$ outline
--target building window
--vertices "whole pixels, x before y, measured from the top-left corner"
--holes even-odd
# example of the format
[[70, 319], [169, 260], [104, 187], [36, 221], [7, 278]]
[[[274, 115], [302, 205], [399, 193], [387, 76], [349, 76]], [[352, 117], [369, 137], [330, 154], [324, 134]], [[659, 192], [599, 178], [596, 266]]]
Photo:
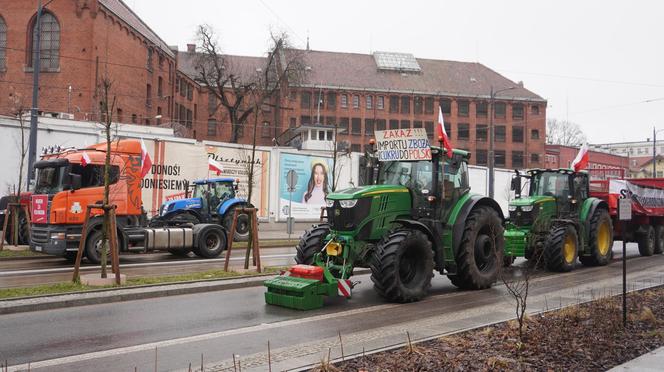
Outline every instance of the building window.
[[423, 112], [423, 98], [418, 96], [414, 97], [413, 106], [414, 104], [414, 113], [417, 114], [422, 114]]
[[187, 93], [187, 84], [185, 79], [181, 77], [180, 82], [180, 96], [182, 97], [186, 97]]
[[445, 130], [447, 135], [449, 139], [452, 139], [452, 132], [451, 123], [447, 122], [448, 123], [444, 123]]
[[382, 110], [384, 109], [384, 96], [378, 96], [376, 105], [377, 109]]
[[349, 118], [345, 117], [346, 118], [340, 118], [339, 125], [339, 130], [343, 132], [343, 134], [348, 134], [349, 126]]
[[531, 108], [531, 114], [534, 115], [539, 115], [540, 111], [539, 105], [532, 105]]
[[532, 165], [533, 164], [538, 164], [540, 160], [539, 159], [539, 154], [535, 153], [531, 153], [530, 160]]
[[268, 138], [272, 137], [270, 123], [266, 121], [265, 120], [262, 124], [261, 129], [261, 136], [264, 138]]
[[360, 152], [361, 148], [361, 145], [359, 144], [352, 144], [351, 147], [351, 151], [354, 152]]
[[477, 102], [476, 105], [476, 116], [479, 117], [487, 117], [488, 115], [488, 106], [487, 102], [481, 101], [483, 102]]
[[359, 109], [360, 105], [360, 97], [357, 95], [353, 95], [352, 100], [353, 98], [353, 108], [355, 109]]
[[467, 117], [469, 114], [469, 102], [467, 101], [457, 101], [458, 112], [458, 116], [465, 117]]
[[512, 107], [512, 118], [515, 119], [523, 119], [524, 115], [524, 109], [522, 104], [514, 104]]
[[341, 103], [340, 103], [342, 108], [347, 108], [348, 106], [348, 95], [346, 94], [342, 94], [341, 97]]
[[154, 51], [153, 48], [149, 47], [147, 49], [147, 69], [150, 71], [152, 71], [153, 67], [153, 55]]
[[439, 104], [442, 110], [443, 114], [451, 114], [451, 100], [447, 99], [441, 99]]
[[159, 98], [163, 97], [163, 79], [160, 75], [158, 78], [158, 89], [157, 94]]
[[506, 154], [504, 150], [498, 150], [496, 151], [495, 152], [494, 161], [494, 165], [497, 167], [505, 167], [506, 163]]
[[152, 88], [150, 84], [147, 84], [146, 89], [146, 105], [147, 107], [151, 107], [152, 102], [151, 97], [152, 99], [152, 92], [151, 90]]
[[468, 123], [459, 123], [457, 127], [458, 129], [457, 139], [460, 140], [468, 140], [469, 138], [469, 132], [470, 132]]
[[160, 69], [163, 69], [163, 67], [165, 59], [163, 55], [161, 54], [159, 54], [158, 58], [158, 62]]
[[190, 101], [194, 100], [193, 99], [193, 91], [194, 89], [193, 84], [187, 84], [187, 99]]
[[162, 116], [162, 108], [158, 106], [157, 109], [157, 114], [156, 123], [157, 125], [161, 125], [162, 121], [161, 122]]
[[331, 91], [327, 93], [327, 108], [330, 110], [335, 110], [336, 108], [337, 95], [336, 92]]
[[186, 115], [187, 120], [186, 125], [188, 128], [192, 128], [193, 122], [193, 112], [187, 108]]
[[361, 119], [359, 118], [352, 118], [351, 121], [351, 126], [352, 134], [354, 134], [358, 135], [362, 133], [361, 130]]
[[290, 118], [289, 119], [289, 128], [295, 128], [297, 125], [297, 119], [292, 117]]
[[[59, 67], [60, 28], [58, 21], [52, 13], [46, 11], [41, 15], [40, 56], [40, 71], [56, 71]], [[27, 49], [27, 58], [29, 67], [33, 67], [33, 61], [37, 53], [33, 50], [33, 46], [36, 42], [37, 35], [36, 18], [35, 14], [31, 27], [30, 33], [32, 36]]]
[[304, 109], [309, 109], [311, 106], [311, 93], [309, 92], [304, 91], [302, 92], [301, 93], [301, 108]]
[[410, 127], [410, 121], [408, 120], [401, 120], [401, 128], [404, 129], [409, 129]]
[[481, 142], [486, 142], [488, 138], [488, 126], [485, 124], [477, 124], [476, 127], [476, 141]]
[[506, 127], [504, 126], [495, 126], [494, 131], [495, 129], [495, 141], [500, 142], [505, 142], [506, 140]]
[[216, 113], [217, 109], [217, 101], [216, 97], [212, 92], [208, 92], [208, 111], [209, 115], [213, 115]]
[[479, 165], [483, 166], [487, 165], [488, 157], [488, 155], [487, 150], [482, 149], [478, 149], [477, 148], [475, 157], [476, 159], [476, 164]]
[[497, 103], [495, 103], [494, 110], [495, 114], [494, 117], [497, 118], [505, 118], [506, 114], [506, 104], [501, 102]]
[[123, 110], [119, 108], [117, 108], [116, 119], [119, 122], [123, 122]]
[[399, 97], [397, 96], [390, 96], [389, 114], [390, 113], [398, 113], [399, 111]]
[[311, 116], [306, 115], [302, 115], [300, 121], [301, 121], [301, 125], [307, 125], [311, 124]]
[[512, 129], [512, 142], [515, 143], [523, 143], [524, 141], [524, 132], [523, 127], [518, 126], [514, 126]]
[[177, 93], [179, 92], [180, 78], [178, 77], [176, 77], [175, 90], [176, 94]]
[[518, 168], [516, 169], [523, 168], [524, 166], [524, 155], [523, 151], [512, 151], [512, 168]]
[[401, 112], [402, 114], [406, 114], [410, 113], [410, 97], [406, 96], [402, 96], [401, 99]]
[[325, 118], [325, 124], [334, 126], [336, 123], [336, 117], [332, 116], [328, 116], [326, 117]]
[[377, 119], [376, 122], [376, 130], [385, 130], [386, 128], [386, 120], [384, 119]]
[[434, 135], [433, 130], [433, 122], [431, 121], [425, 121], [425, 129], [428, 134], [432, 139]]
[[137, 116], [136, 114], [132, 114], [132, 123], [135, 124], [137, 123]]
[[210, 137], [215, 137], [217, 134], [217, 123], [215, 119], [208, 119], [207, 128], [207, 135]]
[[374, 120], [372, 119], [365, 119], [365, 134], [368, 135], [373, 135], [374, 133]]
[[423, 126], [423, 122], [421, 121], [416, 121], [418, 120], [414, 121], [413, 122], [413, 128], [422, 128]]
[[426, 97], [424, 101], [424, 110], [425, 114], [433, 114], [433, 105], [434, 101], [433, 97]]
[[373, 109], [373, 97], [371, 95], [367, 95], [369, 96], [366, 96], [366, 109], [370, 110]]
[[534, 129], [532, 130], [531, 131], [531, 139], [539, 140], [538, 139], [540, 138], [539, 131], [540, 130]]
[[393, 119], [389, 121], [389, 129], [399, 129], [399, 121]]
[[0, 16], [0, 71], [6, 70], [6, 57], [7, 37], [7, 28], [4, 19]]

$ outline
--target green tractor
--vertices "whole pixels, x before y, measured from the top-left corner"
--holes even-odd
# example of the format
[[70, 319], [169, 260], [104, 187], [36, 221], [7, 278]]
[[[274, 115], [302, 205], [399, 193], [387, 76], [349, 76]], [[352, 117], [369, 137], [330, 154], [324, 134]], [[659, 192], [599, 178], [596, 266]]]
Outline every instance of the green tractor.
[[[612, 256], [613, 234], [612, 222], [606, 201], [589, 196], [589, 177], [587, 172], [578, 172], [568, 169], [533, 169], [524, 174], [517, 171], [510, 184], [515, 197], [509, 204], [509, 219], [505, 226], [505, 264], [509, 265], [517, 257], [535, 259], [550, 271], [565, 272], [572, 270], [578, 257], [581, 263], [587, 266], [599, 266], [608, 264]], [[528, 196], [522, 195], [522, 178], [529, 183]]]
[[503, 214], [499, 205], [492, 199], [470, 193], [467, 163], [470, 155], [467, 151], [455, 150], [449, 159], [440, 148], [431, 147], [432, 160], [400, 161], [369, 162], [377, 165], [368, 168], [372, 185], [338, 191], [327, 196], [327, 222], [315, 226], [301, 237], [295, 259], [298, 264], [280, 276], [265, 282], [269, 290], [265, 293], [266, 303], [299, 309], [321, 308], [324, 296], [349, 296], [353, 284], [350, 279], [356, 267], [370, 268], [375, 291], [388, 301], [403, 303], [417, 301], [426, 296], [435, 270], [447, 276], [455, 286], [465, 289], [482, 289], [490, 287], [496, 280], [503, 258]]

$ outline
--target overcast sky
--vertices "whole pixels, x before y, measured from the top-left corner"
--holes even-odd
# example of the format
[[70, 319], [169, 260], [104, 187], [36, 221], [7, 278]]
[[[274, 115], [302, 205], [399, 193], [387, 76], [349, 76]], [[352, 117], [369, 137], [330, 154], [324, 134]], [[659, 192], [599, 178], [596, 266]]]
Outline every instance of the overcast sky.
[[400, 1], [338, 0], [334, 1], [266, 0], [221, 1], [216, 0], [125, 0], [167, 43], [184, 49], [194, 38], [196, 26], [205, 23], [212, 25], [221, 36], [221, 42], [225, 53], [258, 56], [266, 51], [270, 29], [287, 31], [296, 46], [304, 47], [309, 34], [311, 50], [368, 53], [375, 51], [409, 52], [420, 58], [479, 62], [515, 81], [524, 81], [524, 86], [548, 100], [547, 117], [573, 121], [579, 124], [592, 143], [641, 140], [651, 137], [653, 125], [664, 130], [664, 2], [656, 1]]

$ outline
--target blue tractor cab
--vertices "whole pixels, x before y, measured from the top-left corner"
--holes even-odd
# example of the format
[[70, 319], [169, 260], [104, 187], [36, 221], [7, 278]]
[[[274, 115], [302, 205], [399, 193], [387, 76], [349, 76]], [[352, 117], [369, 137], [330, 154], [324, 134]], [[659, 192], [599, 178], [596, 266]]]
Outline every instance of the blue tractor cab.
[[[233, 221], [234, 208], [254, 208], [245, 198], [237, 197], [236, 193], [238, 188], [239, 180], [228, 177], [213, 178], [193, 181], [190, 186], [194, 190], [188, 190], [184, 199], [173, 200], [163, 203], [159, 210], [159, 215], [151, 221], [151, 226], [171, 226], [184, 224], [215, 223], [225, 226], [229, 232]], [[237, 241], [248, 241], [249, 227], [249, 216], [241, 212], [238, 216], [234, 238]]]

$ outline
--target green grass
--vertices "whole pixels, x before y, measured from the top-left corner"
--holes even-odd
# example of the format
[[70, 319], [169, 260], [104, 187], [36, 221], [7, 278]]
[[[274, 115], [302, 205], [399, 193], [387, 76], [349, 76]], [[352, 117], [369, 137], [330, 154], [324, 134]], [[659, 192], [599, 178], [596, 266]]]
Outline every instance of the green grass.
[[[196, 273], [185, 274], [159, 277], [129, 278], [126, 285], [119, 286], [94, 287], [70, 282], [66, 282], [29, 287], [17, 288], [0, 289], [0, 299], [27, 297], [46, 295], [63, 294], [75, 292], [82, 292], [104, 288], [122, 288], [131, 286], [165, 284], [201, 280], [208, 280], [228, 278], [243, 276], [251, 276], [276, 274], [285, 268], [281, 267], [265, 267], [262, 274], [252, 271], [242, 273], [233, 271], [226, 272], [222, 270], [212, 270]], [[109, 276], [114, 275], [109, 272]]]
[[0, 252], [0, 259], [4, 258], [19, 257], [31, 257], [44, 256], [44, 254], [27, 250], [18, 250], [20, 251], [9, 250], [5, 248], [1, 251]]

